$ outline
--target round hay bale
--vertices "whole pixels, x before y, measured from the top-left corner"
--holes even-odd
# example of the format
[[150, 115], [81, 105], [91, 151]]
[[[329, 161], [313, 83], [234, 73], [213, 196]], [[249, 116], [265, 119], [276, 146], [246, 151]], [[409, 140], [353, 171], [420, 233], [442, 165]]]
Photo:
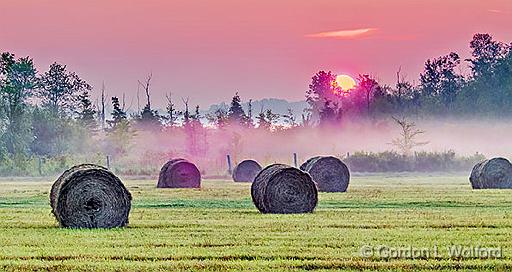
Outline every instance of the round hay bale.
[[316, 183], [319, 191], [324, 192], [346, 192], [349, 184], [350, 174], [348, 167], [343, 162], [337, 158], [332, 156], [319, 156], [308, 159], [305, 163], [301, 165], [300, 169], [310, 174], [312, 178]]
[[256, 176], [262, 169], [262, 168], [259, 163], [253, 160], [245, 160], [241, 162], [234, 168], [233, 172], [232, 177], [235, 182], [253, 182]]
[[499, 157], [480, 162], [473, 167], [471, 174], [469, 179], [473, 189], [512, 189], [512, 164], [508, 160], [504, 158]]
[[308, 174], [296, 168], [282, 164], [273, 164], [261, 170], [255, 178], [251, 188], [251, 194], [253, 202], [259, 211], [263, 213], [283, 214], [312, 212], [316, 206], [318, 201], [318, 195], [316, 185]]
[[173, 159], [164, 164], [159, 174], [159, 180], [158, 178], [157, 188], [201, 188], [201, 176], [200, 172], [196, 166], [192, 163], [184, 159]]
[[473, 189], [482, 189], [482, 185], [480, 182], [480, 178], [481, 168], [485, 161], [487, 160], [485, 160], [476, 164], [473, 168], [469, 179]]
[[61, 227], [78, 228], [107, 228], [122, 227], [128, 225], [128, 217], [131, 206], [131, 195], [119, 178], [105, 168], [97, 165], [89, 164], [81, 164], [73, 167], [64, 172], [52, 185], [50, 196], [50, 203], [52, 210]]

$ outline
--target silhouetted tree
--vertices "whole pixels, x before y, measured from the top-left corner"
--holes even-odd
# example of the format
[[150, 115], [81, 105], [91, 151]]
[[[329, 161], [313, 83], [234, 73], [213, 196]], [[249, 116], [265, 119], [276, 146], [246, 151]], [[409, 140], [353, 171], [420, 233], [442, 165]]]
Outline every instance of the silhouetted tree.
[[210, 124], [214, 125], [218, 128], [222, 129], [223, 128], [227, 125], [228, 121], [228, 114], [226, 110], [222, 108], [218, 108], [220, 109], [216, 109], [214, 113], [210, 113], [206, 115], [206, 118]]
[[201, 117], [200, 110], [200, 106], [198, 105], [196, 105], [194, 115], [191, 116], [192, 119], [196, 121], [200, 121]]
[[106, 102], [105, 85], [106, 84], [102, 83], [101, 96], [101, 106], [98, 113], [99, 113], [99, 119], [101, 126], [102, 129], [105, 129], [106, 119], [106, 110], [105, 106]]
[[[207, 150], [207, 146], [206, 131], [203, 126], [200, 120], [201, 118], [199, 105], [196, 105], [194, 114], [189, 115], [189, 120], [185, 125], [184, 123], [184, 128], [186, 136], [186, 147], [187, 153], [193, 156], [202, 156], [206, 155]], [[188, 101], [187, 103], [187, 109], [188, 107]]]
[[119, 98], [115, 96], [111, 98], [113, 109], [112, 114], [111, 112], [112, 118], [113, 119], [107, 121], [111, 127], [111, 128], [116, 129], [117, 125], [127, 120], [127, 115], [123, 108], [121, 108]]
[[183, 99], [182, 97], [182, 102], [184, 103], [185, 107], [185, 111], [183, 113], [183, 125], [185, 126], [189, 125], [190, 121], [191, 114], [190, 113], [188, 104], [189, 102], [189, 98]]
[[291, 127], [295, 127], [299, 124], [297, 124], [295, 115], [292, 109], [288, 108], [286, 114], [282, 115], [283, 118], [285, 123]]
[[78, 116], [77, 120], [78, 119], [81, 125], [82, 125], [90, 131], [92, 131], [97, 128], [95, 127], [97, 126], [95, 117], [96, 113], [96, 111], [92, 105], [90, 98], [89, 92], [86, 90], [81, 93], [78, 97], [78, 109], [76, 112]]
[[268, 120], [267, 122], [266, 116], [264, 112], [260, 112], [257, 117], [258, 128], [260, 129], [269, 130], [270, 132], [271, 128], [271, 124]]
[[359, 83], [357, 87], [357, 89], [361, 90], [365, 94], [366, 104], [367, 115], [370, 116], [370, 110], [371, 99], [374, 93], [379, 92], [381, 92], [381, 88], [377, 81], [369, 75], [367, 74], [362, 74], [364, 75], [359, 75], [358, 79]]
[[473, 36], [473, 39], [470, 43], [470, 47], [472, 50], [472, 58], [467, 60], [471, 63], [471, 67], [473, 71], [473, 75], [476, 77], [492, 77], [498, 63], [506, 57], [510, 49], [510, 46], [498, 41], [494, 41], [491, 35], [487, 34], [482, 34], [478, 33]]
[[168, 93], [170, 94], [166, 94], [167, 104], [166, 108], [167, 112], [167, 117], [166, 115], [167, 122], [167, 126], [172, 127], [176, 126], [177, 122], [179, 117], [182, 113], [175, 108], [175, 105], [172, 98], [172, 93]]
[[339, 122], [341, 117], [341, 113], [337, 111], [341, 110], [340, 109], [336, 104], [325, 100], [323, 108], [320, 111], [319, 115], [320, 119], [320, 125], [323, 126], [330, 125], [334, 125]]
[[424, 72], [420, 74], [420, 78], [422, 94], [427, 97], [439, 97], [441, 101], [446, 107], [450, 107], [454, 101], [461, 84], [462, 77], [455, 72], [455, 68], [460, 64], [460, 59], [458, 55], [453, 52], [449, 54], [432, 60], [428, 60], [425, 64]]
[[138, 125], [142, 127], [140, 128], [153, 130], [154, 129], [160, 129], [161, 124], [159, 115], [157, 111], [152, 109], [151, 104], [151, 99], [150, 88], [151, 84], [152, 74], [151, 74], [145, 79], [147, 80], [143, 83], [139, 81], [139, 85], [144, 89], [146, 96], [147, 101], [145, 105], [140, 114], [140, 118], [138, 121]]
[[57, 63], [50, 64], [50, 69], [40, 77], [37, 93], [38, 97], [42, 100], [43, 106], [47, 108], [56, 115], [64, 115], [72, 108], [76, 105], [75, 95], [92, 89], [90, 85], [73, 72], [68, 72], [66, 69], [66, 65], [62, 65]]
[[243, 109], [241, 103], [241, 99], [237, 92], [236, 92], [232, 99], [229, 110], [228, 111], [228, 118], [230, 123], [239, 125], [246, 126], [248, 122], [248, 118]]
[[312, 114], [312, 118], [317, 119], [322, 124], [333, 124], [337, 122], [341, 119], [342, 111], [342, 98], [344, 94], [340, 87], [336, 84], [336, 75], [331, 72], [320, 71], [312, 77], [312, 81], [306, 94], [306, 100], [310, 107]]
[[107, 141], [106, 152], [113, 156], [126, 154], [130, 147], [133, 138], [135, 134], [131, 127], [130, 122], [127, 117], [127, 113], [121, 105], [118, 97], [111, 97], [112, 102], [113, 110], [111, 114], [113, 120], [107, 120], [107, 123], [112, 127], [108, 130], [107, 137]]
[[247, 113], [248, 124], [250, 127], [254, 127], [253, 119], [252, 106], [252, 99], [249, 99], [248, 104], [248, 115]]
[[408, 108], [415, 108], [419, 107], [419, 96], [415, 90], [413, 85], [409, 82], [404, 80], [401, 76], [401, 66], [397, 72], [396, 90], [392, 96], [396, 99], [396, 110], [398, 113], [402, 113]]
[[279, 121], [280, 115], [275, 113], [270, 109], [265, 110], [264, 112], [262, 108], [257, 118], [258, 126], [258, 128], [270, 131], [272, 130], [274, 125]]
[[28, 57], [16, 59], [14, 55], [6, 52], [1, 54], [0, 61], [0, 88], [1, 112], [5, 117], [5, 124], [1, 127], [5, 127], [5, 131], [2, 136], [3, 147], [5, 145], [6, 151], [12, 154], [27, 154], [32, 137], [30, 126], [30, 121], [27, 121], [27, 103], [29, 98], [33, 95], [33, 91], [36, 85], [36, 71], [32, 60]]

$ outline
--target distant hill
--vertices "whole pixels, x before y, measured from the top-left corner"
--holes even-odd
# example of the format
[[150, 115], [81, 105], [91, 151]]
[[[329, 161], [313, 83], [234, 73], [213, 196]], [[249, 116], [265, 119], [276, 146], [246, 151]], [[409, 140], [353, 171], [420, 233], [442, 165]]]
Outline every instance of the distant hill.
[[[282, 99], [270, 98], [266, 98], [261, 100], [252, 100], [252, 107], [253, 117], [260, 113], [261, 110], [265, 110], [270, 109], [275, 113], [280, 114], [286, 114], [290, 108], [299, 120], [304, 109], [308, 107], [307, 101], [300, 101], [292, 102]], [[228, 110], [230, 102], [221, 102], [223, 103], [211, 105], [208, 110], [202, 112], [205, 114], [215, 112], [217, 109], [222, 108]], [[242, 103], [242, 105], [246, 113], [248, 110], [248, 102]]]

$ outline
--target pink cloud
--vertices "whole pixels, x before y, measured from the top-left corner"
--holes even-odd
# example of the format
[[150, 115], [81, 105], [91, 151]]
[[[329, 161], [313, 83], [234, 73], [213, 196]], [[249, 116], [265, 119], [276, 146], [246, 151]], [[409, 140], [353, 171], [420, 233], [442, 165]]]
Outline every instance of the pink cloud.
[[486, 11], [489, 11], [487, 12], [494, 13], [503, 14], [507, 14], [510, 13], [502, 10], [494, 9], [490, 9]]
[[355, 39], [365, 37], [367, 37], [375, 33], [378, 29], [376, 28], [360, 28], [360, 29], [338, 30], [334, 31], [322, 32], [305, 35], [306, 37], [313, 38], [324, 38], [345, 39]]

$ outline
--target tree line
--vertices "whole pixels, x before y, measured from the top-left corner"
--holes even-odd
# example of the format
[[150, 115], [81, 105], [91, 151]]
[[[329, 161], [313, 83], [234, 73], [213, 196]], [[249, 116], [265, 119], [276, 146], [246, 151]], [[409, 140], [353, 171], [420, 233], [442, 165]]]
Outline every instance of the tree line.
[[229, 126], [237, 126], [245, 128], [254, 127], [271, 130], [280, 117], [269, 109], [256, 116], [257, 122], [253, 122], [250, 108], [246, 115], [239, 94], [235, 94], [228, 109], [219, 109], [213, 113], [202, 116], [198, 105], [191, 109], [188, 98], [182, 98], [184, 109], [178, 111], [174, 98], [170, 93], [166, 95], [167, 102], [166, 111], [161, 113], [154, 109], [151, 103], [151, 74], [143, 81], [138, 81], [139, 87], [146, 99], [143, 108], [130, 112], [126, 105], [125, 97], [107, 97], [106, 90], [102, 87], [100, 96], [95, 102], [91, 97], [92, 86], [74, 72], [68, 70], [66, 65], [53, 62], [45, 73], [36, 70], [33, 59], [26, 57], [17, 58], [13, 53], [5, 52], [0, 55], [0, 158], [1, 170], [22, 169], [32, 163], [35, 157], [48, 159], [63, 158], [77, 154], [107, 154], [120, 157], [128, 152], [137, 133], [148, 131], [184, 132], [187, 139], [187, 152], [193, 155], [204, 153], [206, 122], [219, 129]]
[[[129, 110], [124, 97], [108, 96], [103, 86], [97, 99], [91, 99], [92, 86], [65, 65], [53, 62], [45, 72], [36, 71], [32, 57], [18, 57], [8, 52], [1, 53], [0, 62], [0, 164], [21, 167], [34, 156], [48, 158], [77, 154], [96, 153], [122, 155], [127, 153], [137, 132], [150, 131], [179, 131], [186, 136], [186, 151], [193, 155], [205, 153], [206, 131], [210, 129], [222, 130], [232, 127], [263, 130], [271, 133], [298, 128], [309, 128], [317, 126], [337, 126], [345, 120], [387, 118], [400, 115], [414, 118], [456, 116], [483, 117], [509, 117], [512, 113], [512, 54], [511, 45], [495, 40], [488, 34], [475, 34], [470, 44], [471, 58], [464, 60], [455, 52], [426, 61], [418, 84], [405, 80], [400, 70], [396, 73], [397, 79], [395, 86], [382, 85], [372, 76], [365, 74], [359, 75], [357, 86], [351, 90], [343, 90], [336, 82], [336, 75], [329, 71], [320, 71], [313, 76], [305, 97], [309, 107], [299, 114], [290, 110], [285, 114], [277, 114], [270, 109], [261, 109], [255, 113], [250, 99], [246, 110], [237, 91], [233, 97], [229, 107], [202, 115], [199, 106], [191, 106], [188, 98], [181, 98], [182, 107], [179, 111], [176, 100], [171, 93], [166, 95], [167, 104], [164, 112], [157, 111], [151, 103], [151, 75], [137, 84], [145, 99], [143, 109]], [[469, 74], [463, 74], [458, 71], [465, 62], [470, 70]], [[138, 105], [141, 99], [137, 91]]]
[[[397, 81], [394, 86], [382, 85], [373, 77], [367, 74], [359, 75], [357, 86], [351, 90], [344, 90], [336, 84], [336, 75], [331, 72], [321, 71], [314, 75], [306, 95], [307, 101], [310, 106], [309, 112], [313, 120], [320, 124], [336, 124], [345, 119], [389, 117], [391, 115], [399, 115], [419, 118], [430, 117], [445, 117], [449, 116], [464, 117], [506, 118], [512, 116], [512, 44], [508, 44], [494, 40], [490, 34], [475, 34], [469, 45], [471, 50], [471, 57], [462, 61], [458, 53], [452, 52], [440, 57], [427, 60], [424, 65], [424, 70], [420, 75], [418, 84], [405, 80], [400, 68], [396, 74]], [[465, 65], [470, 69], [466, 75], [460, 72]]]

